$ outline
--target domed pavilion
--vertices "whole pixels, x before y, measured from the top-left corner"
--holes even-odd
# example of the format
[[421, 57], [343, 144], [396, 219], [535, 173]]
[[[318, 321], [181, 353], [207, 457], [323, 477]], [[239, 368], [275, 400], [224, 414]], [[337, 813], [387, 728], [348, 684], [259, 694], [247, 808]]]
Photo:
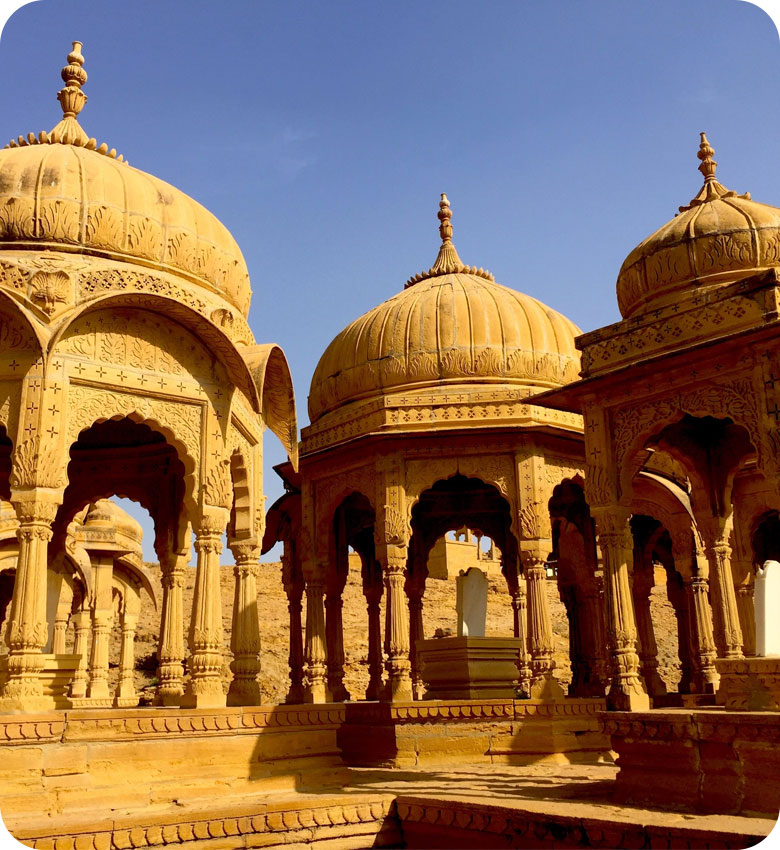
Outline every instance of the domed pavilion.
[[[752, 595], [755, 567], [778, 557], [777, 528], [780, 521], [780, 465], [778, 461], [780, 402], [780, 331], [777, 305], [780, 294], [780, 210], [728, 189], [716, 179], [714, 151], [703, 132], [698, 154], [704, 185], [674, 218], [638, 245], [627, 257], [618, 275], [617, 292], [622, 321], [581, 336], [576, 343], [582, 351], [582, 380], [534, 399], [550, 408], [584, 414], [586, 451], [585, 497], [595, 522], [605, 573], [609, 645], [614, 671], [609, 698], [613, 707], [643, 709], [655, 693], [641, 659], [644, 641], [635, 585], [654, 544], [666, 537], [666, 556], [653, 554], [679, 574], [684, 604], [676, 605], [680, 646], [687, 646], [691, 668], [682, 672], [691, 694], [715, 694], [719, 703], [744, 708], [744, 655], [755, 654], [755, 626]], [[761, 659], [757, 676], [773, 671], [764, 684], [778, 706], [776, 661]]]
[[[162, 579], [158, 701], [170, 705], [224, 706], [219, 556], [223, 532], [237, 560], [233, 676], [228, 699], [235, 704], [259, 702], [255, 569], [263, 531], [262, 438], [265, 427], [274, 430], [296, 462], [297, 436], [292, 385], [284, 353], [275, 345], [257, 345], [247, 323], [251, 291], [246, 265], [234, 238], [217, 218], [180, 190], [129, 165], [115, 149], [88, 136], [80, 123], [87, 77], [80, 44], [76, 41], [61, 74], [65, 84], [58, 94], [64, 117], [51, 131], [17, 137], [0, 154], [0, 499], [12, 503], [18, 522], [19, 550], [7, 635], [9, 653], [3, 661], [3, 706], [29, 708], [50, 705], [42, 691], [46, 668], [57, 661], [46, 649], [52, 625], [47, 619], [47, 572], [79, 572], [66, 543], [71, 522], [86, 506], [115, 495], [137, 500], [152, 516]], [[189, 653], [185, 652], [182, 588], [193, 535], [197, 558], [196, 588], [189, 633]], [[96, 575], [122, 557], [127, 534], [91, 551]], [[94, 640], [106, 626], [102, 594], [91, 592], [88, 604]], [[84, 697], [90, 706], [112, 704], [103, 683], [97, 681]], [[186, 654], [189, 677], [185, 694], [184, 663]], [[99, 517], [91, 510], [86, 527]]]
[[[306, 599], [306, 646], [291, 647], [291, 699], [350, 699], [343, 682], [342, 593], [348, 575], [350, 548], [360, 556], [367, 611], [369, 682], [366, 698], [404, 701], [424, 694], [414, 646], [423, 638], [423, 602], [429, 554], [438, 537], [464, 526], [492, 538], [499, 550], [515, 614], [515, 636], [523, 639], [517, 663], [528, 692], [563, 695], [552, 677], [552, 634], [545, 592], [546, 564], [553, 547], [548, 505], [555, 484], [583, 473], [581, 418], [529, 405], [528, 396], [575, 380], [579, 370], [575, 324], [534, 298], [498, 284], [490, 273], [462, 262], [452, 241], [451, 208], [443, 194], [439, 211], [441, 246], [433, 267], [409, 279], [402, 291], [348, 325], [328, 346], [314, 371], [309, 397], [310, 425], [302, 430], [300, 474], [287, 476], [289, 493], [270, 511], [265, 545], [285, 539], [285, 584], [298, 617], [304, 583]], [[386, 611], [386, 678], [383, 682], [380, 601], [384, 591]], [[586, 642], [597, 655], [597, 632]], [[293, 614], [291, 634], [301, 633]]]

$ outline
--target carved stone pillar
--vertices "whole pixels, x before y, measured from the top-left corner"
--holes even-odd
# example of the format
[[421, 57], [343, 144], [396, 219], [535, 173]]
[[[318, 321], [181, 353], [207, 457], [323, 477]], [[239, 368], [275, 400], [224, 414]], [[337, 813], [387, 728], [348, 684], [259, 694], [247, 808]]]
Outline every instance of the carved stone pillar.
[[302, 623], [302, 600], [304, 589], [303, 578], [295, 556], [293, 544], [285, 540], [282, 558], [282, 575], [283, 585], [288, 601], [289, 628], [290, 640], [288, 657], [290, 685], [285, 700], [287, 704], [300, 704], [304, 702], [304, 665]]
[[715, 629], [714, 637], [719, 657], [726, 658], [743, 658], [742, 645], [742, 638], [733, 579], [730, 561], [731, 553], [728, 524], [722, 519], [716, 518], [705, 524], [705, 553], [708, 561]]
[[160, 558], [162, 593], [160, 636], [157, 654], [158, 658], [156, 703], [170, 707], [180, 704], [184, 693], [184, 686], [183, 682], [185, 653], [183, 615], [183, 589], [188, 559], [188, 554], [168, 554]]
[[121, 640], [119, 674], [119, 679], [114, 701], [115, 705], [137, 704], [137, 696], [134, 685], [134, 668], [135, 664], [134, 645], [137, 622], [137, 616], [124, 611], [121, 620]]
[[670, 574], [667, 580], [667, 596], [675, 611], [677, 624], [678, 652], [681, 670], [681, 675], [678, 689], [679, 693], [695, 693], [695, 667], [693, 659], [693, 646], [690, 617], [690, 608], [681, 577], [677, 572]]
[[327, 681], [332, 700], [338, 702], [348, 701], [351, 697], [344, 684], [344, 673], [345, 657], [343, 641], [343, 585], [328, 591], [325, 601], [327, 652]]
[[525, 590], [520, 584], [516, 569], [511, 573], [507, 573], [506, 567], [502, 566], [508, 586], [513, 614], [513, 634], [520, 642], [516, 662], [518, 670], [518, 677], [515, 691], [518, 698], [530, 698], [532, 674], [527, 642], [527, 606]]
[[650, 596], [654, 581], [654, 567], [651, 559], [646, 551], [638, 551], [635, 546], [632, 590], [639, 644], [640, 672], [645, 681], [646, 688], [651, 697], [657, 697], [667, 694], [667, 687], [658, 672], [658, 651], [650, 609]]
[[629, 526], [629, 511], [621, 506], [613, 505], [606, 507], [593, 508], [592, 512], [598, 528], [598, 541], [604, 561], [604, 577], [607, 614], [607, 638], [613, 666], [608, 702], [610, 707], [617, 710], [648, 710], [650, 705], [648, 693], [639, 672], [639, 658], [637, 654], [637, 635], [629, 577], [629, 565], [632, 561], [633, 543]]
[[531, 680], [530, 697], [536, 699], [555, 699], [564, 697], [563, 691], [553, 676], [554, 665], [552, 628], [546, 586], [547, 577], [545, 561], [539, 554], [526, 551], [521, 554], [526, 582], [527, 602], [527, 644], [530, 655]]
[[262, 701], [259, 681], [260, 669], [260, 636], [257, 601], [257, 577], [260, 547], [255, 540], [247, 541], [231, 541], [230, 548], [235, 560], [234, 575], [235, 583], [231, 638], [231, 649], [233, 653], [231, 668], [233, 675], [227, 698], [228, 705], [260, 705]]
[[425, 686], [421, 676], [420, 665], [417, 649], [417, 642], [424, 639], [423, 604], [424, 588], [420, 586], [418, 581], [407, 585], [407, 590], [409, 610], [410, 657], [413, 699], [420, 700], [424, 698]]
[[48, 628], [46, 618], [47, 588], [47, 547], [52, 535], [51, 524], [61, 501], [61, 494], [55, 491], [39, 489], [12, 492], [12, 500], [19, 522], [17, 533], [19, 551], [6, 640], [9, 650], [7, 661], [8, 676], [3, 690], [4, 706], [11, 709], [34, 710], [45, 707], [47, 703], [43, 696], [43, 687], [40, 675], [44, 667], [42, 651], [48, 640]]
[[709, 581], [705, 575], [696, 575], [685, 582], [685, 591], [689, 601], [694, 672], [692, 693], [714, 693], [719, 679], [715, 664], [716, 654], [712, 628], [712, 617], [709, 599]]
[[582, 696], [593, 697], [601, 697], [605, 695], [609, 680], [606, 644], [603, 623], [603, 599], [595, 578], [591, 584], [582, 589], [577, 598], [580, 606], [579, 617], [582, 624], [583, 646], [583, 655], [587, 671], [587, 682], [583, 684]]
[[73, 601], [73, 590], [71, 585], [66, 578], [62, 575], [53, 627], [51, 652], [54, 654], [64, 654], [66, 651], [66, 640], [67, 628]]
[[91, 619], [90, 611], [83, 607], [72, 616], [74, 628], [74, 647], [73, 651], [79, 658], [70, 687], [69, 695], [73, 698], [85, 698], [87, 693], [88, 679], [88, 655], [90, 643], [90, 636], [89, 632]]
[[113, 605], [112, 584], [114, 552], [90, 551], [92, 562], [93, 586], [92, 611], [92, 640], [87, 698], [109, 706], [111, 699], [108, 686], [109, 645], [110, 635], [113, 624]]
[[748, 656], [755, 656], [756, 646], [755, 614], [754, 605], [754, 585], [751, 581], [742, 584], [736, 588], [736, 597], [739, 619], [742, 632], [744, 653]]
[[409, 634], [408, 611], [404, 590], [407, 555], [406, 545], [387, 544], [382, 546], [377, 546], [377, 556], [383, 569], [386, 597], [385, 650], [387, 657], [386, 665], [387, 675], [385, 698], [390, 701], [409, 701], [413, 699], [410, 661], [409, 656]]
[[209, 507], [201, 516], [194, 546], [197, 554], [197, 563], [193, 604], [189, 636], [190, 657], [188, 663], [190, 678], [182, 702], [186, 707], [208, 708], [226, 706], [226, 695], [222, 685], [223, 651], [223, 633], [221, 605], [220, 570], [221, 538], [227, 524], [229, 513], [226, 509]]
[[367, 605], [368, 635], [368, 663], [369, 681], [366, 691], [365, 699], [369, 701], [381, 699], [383, 689], [383, 662], [381, 616], [380, 604], [383, 593], [383, 586], [381, 580], [364, 584], [363, 591]]
[[324, 584], [318, 576], [311, 576], [306, 582], [305, 590], [306, 596], [305, 685], [305, 701], [309, 703], [321, 703], [328, 702], [330, 698], [327, 687], [327, 663], [324, 602]]

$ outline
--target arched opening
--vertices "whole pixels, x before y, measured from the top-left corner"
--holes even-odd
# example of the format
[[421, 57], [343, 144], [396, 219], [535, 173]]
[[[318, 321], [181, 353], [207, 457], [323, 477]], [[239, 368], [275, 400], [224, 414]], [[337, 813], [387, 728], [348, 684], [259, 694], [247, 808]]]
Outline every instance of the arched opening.
[[362, 699], [373, 700], [379, 699], [382, 686], [383, 659], [381, 634], [383, 587], [382, 571], [375, 554], [374, 528], [376, 520], [375, 510], [366, 496], [354, 491], [342, 500], [334, 513], [332, 529], [330, 566], [326, 578], [325, 614], [328, 663], [328, 687], [334, 700]]
[[[519, 649], [520, 620], [515, 614], [517, 609], [498, 591], [501, 583], [508, 585], [513, 601], [519, 597], [518, 546], [513, 531], [510, 505], [496, 488], [478, 479], [458, 475], [438, 481], [422, 493], [412, 510], [406, 587], [410, 616], [410, 653], [414, 696], [418, 698], [447, 698], [457, 695], [472, 697], [481, 689], [481, 697], [513, 696], [518, 672], [516, 662]], [[490, 688], [481, 684], [472, 664], [464, 681], [439, 681], [437, 658], [451, 651], [468, 653], [481, 641], [492, 640], [491, 653], [503, 661], [501, 681]], [[453, 575], [436, 560], [435, 546], [447, 546], [446, 537], [451, 531], [465, 536], [475, 563], [467, 570], [460, 569]], [[490, 575], [476, 557], [476, 547], [467, 539], [471, 536], [491, 539], [500, 566], [497, 575]], [[431, 566], [437, 579], [431, 578]]]
[[[75, 705], [132, 705], [152, 702], [158, 682], [154, 669], [163, 644], [159, 602], [166, 594], [165, 572], [185, 547], [187, 532], [184, 508], [185, 468], [176, 451], [163, 434], [144, 423], [125, 417], [99, 422], [82, 431], [71, 446], [68, 479], [62, 503], [53, 523], [53, 536], [50, 545], [51, 582], [59, 588], [51, 606], [56, 632], [66, 607], [71, 609], [72, 636], [67, 636], [63, 646], [72, 647], [75, 668], [69, 693]], [[144, 564], [142, 526], [117, 503], [127, 500], [136, 503], [149, 518], [144, 524], [153, 531], [154, 548], [161, 566]], [[72, 560], [79, 564], [86, 586], [79, 580], [73, 581]], [[181, 634], [183, 622], [174, 626]]]
[[568, 627], [568, 656], [571, 669], [567, 695], [579, 697], [603, 697], [607, 686], [607, 668], [604, 609], [603, 571], [599, 562], [594, 525], [584, 493], [582, 479], [565, 479], [555, 487], [549, 505], [552, 528], [553, 549], [551, 559], [555, 563], [558, 591], [565, 610]]

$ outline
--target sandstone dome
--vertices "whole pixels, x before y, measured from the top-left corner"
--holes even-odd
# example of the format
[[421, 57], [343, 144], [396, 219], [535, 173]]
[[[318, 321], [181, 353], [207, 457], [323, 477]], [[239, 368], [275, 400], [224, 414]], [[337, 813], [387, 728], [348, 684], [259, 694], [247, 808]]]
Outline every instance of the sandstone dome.
[[173, 186], [130, 165], [112, 149], [89, 138], [76, 119], [87, 98], [80, 88], [86, 80], [80, 43], [76, 42], [62, 73], [66, 85], [58, 95], [65, 116], [51, 132], [20, 136], [0, 152], [0, 251], [49, 250], [118, 260], [172, 273], [221, 296], [246, 316], [251, 294], [247, 268], [240, 249], [227, 228], [203, 206]]
[[101, 499], [88, 505], [83, 524], [87, 527], [103, 527], [112, 528], [124, 534], [131, 539], [140, 543], [143, 537], [142, 526], [120, 506], [108, 499]]
[[704, 184], [697, 196], [670, 221], [642, 242], [628, 255], [619, 272], [617, 283], [618, 304], [624, 318], [653, 306], [668, 304], [690, 288], [730, 283], [780, 264], [780, 208], [754, 202], [748, 193], [741, 195], [729, 190], [715, 179], [716, 161], [705, 134], [701, 132], [701, 142], [698, 154]]
[[513, 386], [527, 389], [527, 395], [578, 379], [579, 354], [573, 341], [581, 332], [571, 321], [534, 298], [496, 283], [489, 272], [462, 264], [451, 241], [450, 206], [443, 194], [439, 214], [442, 245], [434, 267], [410, 279], [404, 290], [351, 323], [329, 344], [314, 372], [309, 397], [310, 422], [350, 402], [394, 392], [413, 392], [475, 384]]

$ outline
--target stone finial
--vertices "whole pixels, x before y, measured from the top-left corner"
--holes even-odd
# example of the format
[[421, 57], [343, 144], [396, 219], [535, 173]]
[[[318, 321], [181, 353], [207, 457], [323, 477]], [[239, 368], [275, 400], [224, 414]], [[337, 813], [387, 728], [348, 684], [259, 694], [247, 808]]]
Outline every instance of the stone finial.
[[77, 118], [88, 98], [81, 89], [87, 80], [87, 73], [83, 70], [84, 58], [81, 52], [82, 42], [73, 41], [73, 50], [67, 56], [67, 65], [62, 68], [61, 75], [66, 86], [57, 93], [57, 98], [63, 110], [63, 118], [50, 132], [49, 137], [52, 142], [68, 144], [86, 145], [89, 140], [87, 135], [78, 122]]
[[701, 162], [698, 169], [703, 175], [706, 181], [714, 181], [717, 163], [714, 159], [714, 150], [710, 145], [707, 139], [705, 131], [700, 133], [701, 140], [699, 150], [697, 155]]
[[493, 282], [493, 277], [489, 271], [479, 268], [466, 266], [461, 260], [452, 241], [453, 228], [451, 222], [452, 214], [449, 201], [446, 194], [442, 192], [437, 215], [440, 222], [439, 231], [442, 242], [435, 262], [429, 270], [421, 272], [409, 279], [405, 285], [406, 288], [429, 278], [447, 274], [464, 273], [484, 278]]
[[750, 200], [750, 193], [740, 195], [722, 185], [715, 177], [717, 163], [714, 159], [714, 150], [711, 146], [705, 132], [700, 132], [700, 144], [697, 156], [700, 160], [699, 170], [704, 177], [704, 184], [696, 196], [686, 205], [678, 207], [680, 213], [687, 211], [697, 206], [724, 198], [737, 198]]
[[442, 192], [440, 202], [438, 216], [440, 223], [439, 232], [443, 243], [451, 241], [453, 231], [451, 223], [451, 218], [452, 214], [449, 202], [446, 194]]

